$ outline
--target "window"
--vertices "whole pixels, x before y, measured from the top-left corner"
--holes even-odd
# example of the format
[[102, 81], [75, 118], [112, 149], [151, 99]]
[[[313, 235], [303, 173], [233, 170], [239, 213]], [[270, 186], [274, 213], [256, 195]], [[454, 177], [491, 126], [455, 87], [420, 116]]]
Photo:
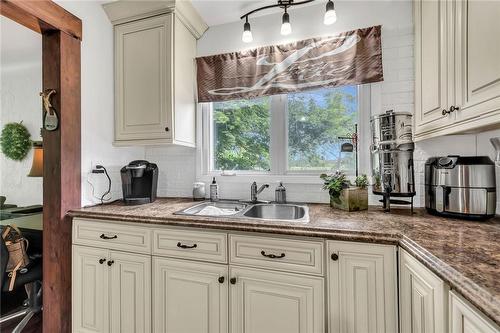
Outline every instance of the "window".
[[203, 142], [205, 174], [219, 174], [223, 171], [237, 174], [254, 173], [289, 174], [317, 174], [321, 172], [340, 169], [353, 175], [355, 167], [355, 157], [353, 152], [341, 152], [341, 144], [349, 141], [338, 138], [352, 135], [358, 122], [359, 94], [360, 89], [356, 86], [349, 86], [267, 97], [252, 100], [219, 102], [204, 105], [203, 118], [205, 132]]

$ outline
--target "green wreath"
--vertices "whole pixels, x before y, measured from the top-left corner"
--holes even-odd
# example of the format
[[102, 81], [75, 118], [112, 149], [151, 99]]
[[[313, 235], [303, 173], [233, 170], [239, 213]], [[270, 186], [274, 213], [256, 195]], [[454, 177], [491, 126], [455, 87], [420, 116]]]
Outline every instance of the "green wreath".
[[22, 124], [22, 120], [20, 123], [9, 123], [5, 125], [1, 133], [0, 138], [0, 145], [1, 149], [5, 156], [13, 160], [20, 161], [24, 159], [30, 150], [32, 145], [32, 141], [30, 139], [30, 134], [26, 127]]

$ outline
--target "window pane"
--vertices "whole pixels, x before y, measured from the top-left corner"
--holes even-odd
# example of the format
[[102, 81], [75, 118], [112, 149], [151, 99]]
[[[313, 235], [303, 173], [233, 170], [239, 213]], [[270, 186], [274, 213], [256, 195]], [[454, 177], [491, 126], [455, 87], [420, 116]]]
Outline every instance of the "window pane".
[[289, 170], [304, 170], [308, 171], [323, 170], [343, 170], [349, 173], [355, 169], [355, 152], [341, 152], [341, 144], [351, 141], [338, 140], [338, 136], [350, 136], [354, 131], [358, 116], [357, 86], [344, 87], [329, 89], [323, 89], [309, 92], [288, 94], [288, 155]]
[[269, 98], [261, 98], [248, 101], [230, 101], [213, 103], [214, 155], [214, 170], [263, 170], [268, 171], [270, 168], [270, 156], [269, 152], [270, 140], [270, 103]]

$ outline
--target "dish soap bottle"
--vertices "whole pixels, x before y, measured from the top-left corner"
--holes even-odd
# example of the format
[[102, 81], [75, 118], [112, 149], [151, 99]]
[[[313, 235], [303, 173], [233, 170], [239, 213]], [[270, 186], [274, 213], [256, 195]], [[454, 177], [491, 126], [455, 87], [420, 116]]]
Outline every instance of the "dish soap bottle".
[[210, 200], [213, 201], [218, 201], [219, 199], [218, 189], [218, 185], [214, 176], [212, 182], [210, 185]]

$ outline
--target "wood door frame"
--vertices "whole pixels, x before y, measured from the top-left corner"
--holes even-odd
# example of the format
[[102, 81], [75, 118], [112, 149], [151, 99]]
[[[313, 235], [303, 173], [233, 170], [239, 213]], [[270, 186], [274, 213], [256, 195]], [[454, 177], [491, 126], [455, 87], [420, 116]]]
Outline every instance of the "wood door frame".
[[80, 71], [82, 28], [81, 20], [50, 0], [27, 1], [23, 0], [0, 0], [0, 15], [5, 16], [42, 35], [42, 82], [43, 90], [50, 89], [56, 90], [52, 103], [59, 116], [59, 128], [54, 131], [42, 130], [44, 153], [43, 190], [43, 332], [71, 332], [71, 220], [65, 213], [70, 209], [80, 207], [81, 203], [81, 77]]

